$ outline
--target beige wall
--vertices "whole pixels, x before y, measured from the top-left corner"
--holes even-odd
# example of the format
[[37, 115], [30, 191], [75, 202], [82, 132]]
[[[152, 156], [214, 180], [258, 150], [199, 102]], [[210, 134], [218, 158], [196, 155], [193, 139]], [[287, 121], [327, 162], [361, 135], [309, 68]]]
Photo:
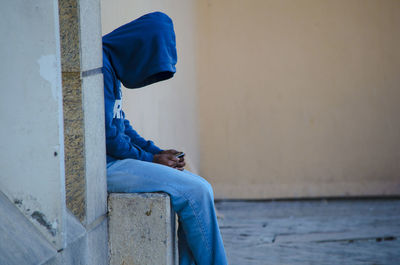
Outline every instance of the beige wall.
[[178, 50], [178, 71], [174, 79], [139, 90], [124, 90], [124, 108], [140, 133], [161, 143], [162, 147], [176, 146], [187, 151], [190, 164], [213, 184], [218, 198], [261, 198], [400, 194], [400, 122], [398, 116], [400, 112], [400, 1], [380, 0], [337, 0], [333, 1], [313, 0], [292, 1], [278, 0], [169, 0], [161, 1], [131, 0], [103, 1], [102, 5], [103, 33], [107, 33], [116, 27], [150, 11], [161, 10], [169, 14], [175, 22]]
[[208, 177], [213, 184], [218, 197], [241, 198], [256, 198], [400, 194], [400, 1], [380, 0], [371, 1], [339, 0], [332, 1], [312, 0], [293, 1], [271, 0], [210, 0], [199, 2], [201, 43], [200, 50], [199, 102], [201, 162], [200, 173]]
[[166, 13], [173, 19], [177, 38], [178, 59], [177, 72], [172, 79], [137, 90], [131, 90], [123, 89], [123, 108], [129, 120], [134, 122], [134, 127], [142, 136], [155, 141], [161, 148], [176, 148], [186, 152], [189, 165], [192, 171], [197, 171], [199, 164], [199, 151], [197, 137], [197, 98], [196, 93], [197, 89], [196, 74], [196, 42], [197, 36], [195, 31], [196, 25], [196, 11], [195, 0], [112, 0], [102, 0], [102, 19], [103, 35], [119, 26], [147, 13], [155, 11], [161, 11]]

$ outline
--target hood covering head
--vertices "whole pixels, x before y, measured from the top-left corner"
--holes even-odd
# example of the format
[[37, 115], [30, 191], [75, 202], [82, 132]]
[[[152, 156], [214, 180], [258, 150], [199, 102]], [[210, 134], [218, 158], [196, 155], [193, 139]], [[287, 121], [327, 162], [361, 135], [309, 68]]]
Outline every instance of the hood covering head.
[[159, 12], [155, 12], [143, 16], [135, 20], [116, 29], [102, 38], [103, 46], [103, 51], [108, 58], [118, 78], [126, 88], [139, 88], [157, 82], [171, 78], [176, 71], [175, 66], [177, 59], [175, 36], [172, 20], [166, 14]]

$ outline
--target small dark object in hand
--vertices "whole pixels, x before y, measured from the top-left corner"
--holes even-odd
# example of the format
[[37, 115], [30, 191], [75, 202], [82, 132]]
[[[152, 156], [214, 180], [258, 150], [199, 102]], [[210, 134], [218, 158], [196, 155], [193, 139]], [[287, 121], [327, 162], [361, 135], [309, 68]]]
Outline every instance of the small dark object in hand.
[[175, 155], [177, 157], [175, 158], [180, 158], [184, 156], [186, 154], [184, 152], [180, 152]]

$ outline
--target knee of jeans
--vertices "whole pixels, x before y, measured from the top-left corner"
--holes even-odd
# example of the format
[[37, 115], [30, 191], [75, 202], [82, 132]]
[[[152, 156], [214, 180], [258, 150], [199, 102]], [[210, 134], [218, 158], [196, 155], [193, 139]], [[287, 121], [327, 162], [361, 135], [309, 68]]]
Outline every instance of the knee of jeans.
[[203, 196], [209, 200], [213, 201], [214, 199], [213, 189], [211, 184], [208, 181], [204, 180], [199, 186], [198, 188], [202, 195]]

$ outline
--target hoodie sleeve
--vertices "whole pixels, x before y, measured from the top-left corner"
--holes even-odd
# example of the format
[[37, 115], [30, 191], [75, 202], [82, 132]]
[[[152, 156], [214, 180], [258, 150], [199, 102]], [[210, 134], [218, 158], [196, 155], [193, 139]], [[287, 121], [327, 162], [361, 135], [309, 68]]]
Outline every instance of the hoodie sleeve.
[[153, 143], [155, 142], [148, 140], [146, 140], [139, 135], [132, 127], [130, 124], [129, 120], [125, 119], [124, 121], [125, 129], [125, 134], [129, 136], [131, 140], [131, 143], [138, 146], [142, 149], [154, 155], [160, 153], [162, 150]]
[[138, 145], [132, 142], [130, 137], [125, 134], [125, 129], [124, 122], [119, 121], [124, 118], [123, 112], [117, 113], [118, 105], [121, 99], [117, 99], [114, 92], [115, 86], [115, 78], [110, 70], [103, 66], [104, 84], [105, 110], [106, 144], [107, 155], [119, 159], [124, 159], [129, 158], [146, 161], [153, 162], [153, 154], [144, 150]]

